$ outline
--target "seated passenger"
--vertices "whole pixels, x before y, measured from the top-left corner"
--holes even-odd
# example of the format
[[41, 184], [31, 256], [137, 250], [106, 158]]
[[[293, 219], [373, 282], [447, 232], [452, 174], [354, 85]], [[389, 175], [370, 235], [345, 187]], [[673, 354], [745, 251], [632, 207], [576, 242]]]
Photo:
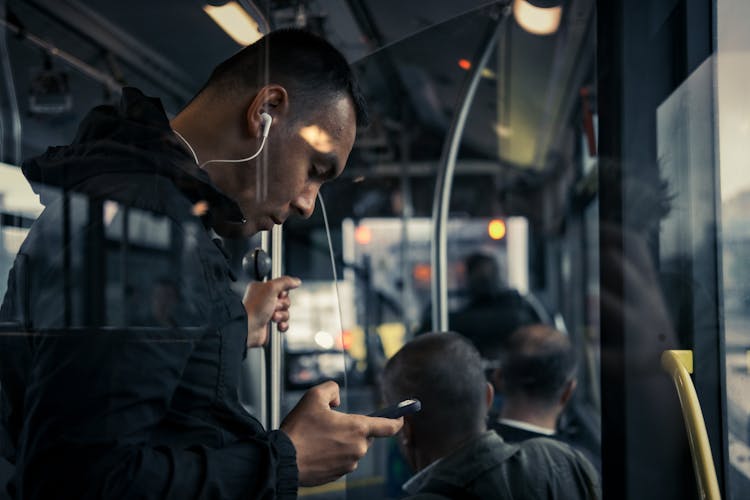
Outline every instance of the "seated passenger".
[[492, 376], [494, 387], [503, 395], [503, 403], [498, 420], [491, 423], [491, 427], [497, 431], [506, 441], [516, 442], [531, 438], [555, 435], [558, 418], [575, 391], [577, 383], [575, 354], [566, 335], [547, 325], [537, 324], [520, 328], [511, 335], [499, 357], [500, 367], [495, 370]]
[[596, 471], [582, 455], [564, 443], [544, 438], [528, 440], [519, 444], [506, 443], [493, 431], [486, 428], [485, 418], [493, 395], [493, 388], [485, 379], [479, 354], [469, 341], [456, 333], [429, 333], [420, 336], [405, 345], [386, 365], [383, 377], [383, 396], [387, 404], [394, 404], [405, 399], [416, 398], [422, 402], [422, 411], [406, 417], [399, 437], [403, 455], [417, 473], [403, 486], [410, 498], [495, 499], [580, 499], [600, 498], [600, 491]]
[[[558, 432], [560, 419], [575, 391], [577, 383], [577, 366], [575, 354], [568, 336], [547, 325], [537, 324], [523, 327], [514, 332], [504, 344], [498, 358], [499, 366], [491, 376], [495, 389], [501, 393], [503, 403], [498, 418], [493, 418], [489, 425], [508, 442], [518, 442], [537, 437], [551, 437], [567, 442], [583, 452], [598, 469], [600, 462], [598, 439], [581, 441], [581, 436], [586, 434], [579, 429], [575, 432]], [[578, 411], [574, 416], [577, 423], [581, 416]]]
[[[449, 313], [449, 323], [451, 330], [459, 332], [467, 337], [477, 346], [506, 340], [518, 327], [544, 321], [540, 314], [527, 299], [516, 290], [505, 286], [501, 277], [501, 272], [497, 259], [491, 255], [477, 252], [466, 257], [465, 264], [468, 301], [463, 307]], [[432, 332], [431, 308], [427, 308], [416, 333]]]

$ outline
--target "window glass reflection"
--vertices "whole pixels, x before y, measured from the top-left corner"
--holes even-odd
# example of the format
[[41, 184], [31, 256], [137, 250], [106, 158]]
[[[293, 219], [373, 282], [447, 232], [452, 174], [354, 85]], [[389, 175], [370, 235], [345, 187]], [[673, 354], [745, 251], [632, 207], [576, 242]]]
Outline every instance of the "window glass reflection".
[[746, 84], [750, 73], [750, 36], [743, 21], [750, 13], [750, 4], [739, 0], [718, 0], [717, 4], [717, 36], [718, 48], [716, 57], [720, 176], [721, 238], [720, 242], [724, 340], [726, 355], [726, 420], [728, 432], [728, 498], [742, 498], [750, 489], [750, 374], [750, 220], [747, 215], [750, 211], [750, 178], [747, 165], [747, 145], [750, 134], [750, 102], [747, 97]]

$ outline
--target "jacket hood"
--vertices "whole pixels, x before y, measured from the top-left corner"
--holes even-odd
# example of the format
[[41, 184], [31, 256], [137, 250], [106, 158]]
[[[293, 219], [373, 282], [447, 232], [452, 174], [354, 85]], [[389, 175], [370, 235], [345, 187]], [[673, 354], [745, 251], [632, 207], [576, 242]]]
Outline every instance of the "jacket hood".
[[237, 204], [214, 185], [207, 174], [195, 164], [193, 157], [186, 151], [173, 132], [159, 98], [148, 97], [135, 88], [125, 87], [119, 106], [102, 105], [91, 110], [81, 123], [74, 140], [70, 145], [51, 147], [42, 155], [25, 161], [22, 165], [22, 170], [43, 204], [47, 205], [61, 193], [52, 194], [50, 189], [40, 189], [45, 186], [75, 191], [86, 181], [103, 174], [154, 174], [169, 178], [192, 201], [206, 200], [213, 208], [220, 207], [232, 222], [243, 222], [243, 216]]

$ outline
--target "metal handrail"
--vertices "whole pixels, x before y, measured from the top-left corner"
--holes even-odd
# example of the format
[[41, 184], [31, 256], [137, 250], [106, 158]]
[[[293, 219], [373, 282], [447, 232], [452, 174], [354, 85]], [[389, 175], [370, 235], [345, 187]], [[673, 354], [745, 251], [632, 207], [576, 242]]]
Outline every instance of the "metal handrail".
[[[281, 412], [283, 356], [282, 355], [282, 339], [276, 323], [271, 322], [270, 328], [269, 349], [269, 359], [265, 361], [270, 367], [270, 373], [269, 377], [270, 387], [270, 401], [267, 402], [270, 413], [269, 420], [269, 429], [279, 429], [281, 421]], [[283, 242], [282, 231], [282, 226], [276, 224], [271, 232], [272, 271], [271, 278], [274, 279], [282, 276], [282, 246]]]
[[432, 213], [433, 229], [431, 252], [431, 265], [433, 272], [431, 287], [432, 311], [432, 331], [448, 331], [447, 260], [447, 222], [454, 171], [462, 136], [468, 116], [481, 75], [482, 70], [486, 67], [499, 35], [508, 17], [507, 4], [500, 13], [497, 22], [492, 26], [480, 45], [480, 53], [473, 64], [458, 101], [458, 110], [453, 119], [441, 158], [436, 182]]
[[715, 500], [720, 500], [721, 498], [716, 472], [703, 414], [701, 408], [694, 385], [690, 376], [693, 371], [693, 352], [689, 350], [666, 350], [661, 357], [661, 364], [665, 371], [672, 377], [676, 387], [688, 436], [700, 499]]

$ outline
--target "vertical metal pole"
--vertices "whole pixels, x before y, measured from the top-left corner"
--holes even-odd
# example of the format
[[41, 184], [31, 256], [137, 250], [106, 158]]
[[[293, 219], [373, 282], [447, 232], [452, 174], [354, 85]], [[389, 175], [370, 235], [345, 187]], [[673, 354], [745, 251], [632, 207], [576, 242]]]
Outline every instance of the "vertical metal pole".
[[129, 253], [129, 246], [130, 208], [123, 204], [118, 205], [121, 217], [121, 231], [120, 264], [121, 290], [122, 324], [125, 328], [131, 326], [129, 295], [129, 286], [128, 273], [129, 267], [128, 263]]
[[[0, 58], [5, 85], [11, 117], [11, 129], [13, 144], [10, 154], [5, 155], [3, 145], [5, 140], [4, 131], [0, 141], [0, 160], [6, 160], [1, 156], [7, 156], [10, 162], [16, 165], [20, 165], [22, 158], [22, 125], [15, 86], [9, 52], [7, 44], [7, 24], [3, 24], [3, 28], [0, 34]], [[0, 0], [0, 11], [4, 17], [6, 10], [5, 8], [6, 4], [5, 0]], [[0, 122], [2, 122], [2, 117], [0, 117]]]
[[[283, 368], [282, 363], [282, 340], [276, 323], [271, 323], [270, 330], [269, 349], [270, 359], [266, 360], [270, 363], [270, 399], [269, 403], [270, 411], [269, 427], [272, 429], [278, 429], [281, 421], [282, 375]], [[277, 278], [282, 275], [282, 226], [276, 225], [272, 228], [271, 239], [272, 263], [272, 279]]]
[[508, 6], [506, 6], [496, 24], [490, 28], [488, 35], [480, 46], [479, 57], [475, 58], [470, 72], [458, 101], [459, 110], [454, 116], [442, 154], [436, 182], [432, 216], [433, 230], [431, 253], [432, 280], [431, 285], [432, 309], [432, 331], [444, 331], [448, 330], [447, 255], [447, 221], [457, 156], [463, 132], [470, 109], [481, 75], [495, 46], [499, 34], [506, 23]]
[[[269, 388], [268, 384], [269, 374], [269, 364], [268, 359], [270, 356], [270, 349], [261, 349], [259, 358], [260, 364], [260, 371], [259, 369], [260, 379], [258, 385], [255, 387], [259, 387], [258, 408], [259, 419], [264, 427], [268, 428], [269, 419], [270, 417], [268, 405], [268, 398]], [[269, 239], [269, 235], [266, 230], [261, 233], [261, 247], [268, 255], [270, 248]]]
[[411, 330], [411, 325], [409, 321], [409, 317], [412, 295], [412, 279], [409, 264], [409, 231], [408, 225], [410, 220], [413, 216], [413, 207], [411, 181], [408, 173], [410, 158], [410, 138], [406, 131], [406, 127], [402, 126], [400, 133], [401, 141], [400, 139], [401, 165], [400, 186], [402, 206], [401, 215], [401, 253], [400, 257], [402, 282], [401, 293], [402, 323], [407, 326], [407, 335]]

